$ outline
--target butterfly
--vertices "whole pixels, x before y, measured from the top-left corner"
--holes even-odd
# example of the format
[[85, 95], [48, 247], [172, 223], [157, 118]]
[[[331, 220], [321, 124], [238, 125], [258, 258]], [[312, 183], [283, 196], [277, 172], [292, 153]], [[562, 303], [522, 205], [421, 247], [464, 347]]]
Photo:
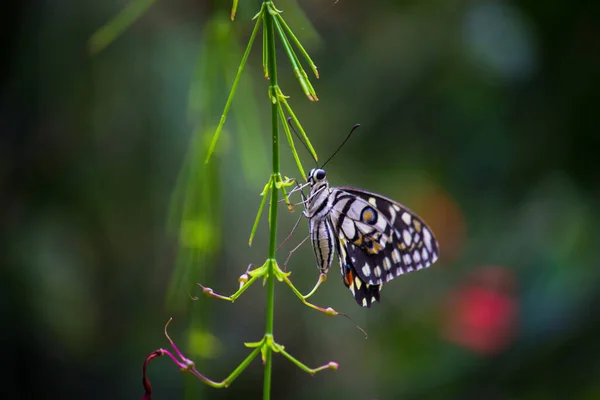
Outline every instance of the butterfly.
[[320, 168], [313, 168], [308, 175], [309, 194], [304, 202], [305, 206], [304, 215], [309, 219], [309, 230], [318, 268], [322, 273], [327, 274], [337, 253], [344, 284], [351, 292], [358, 304], [364, 307], [370, 307], [372, 303], [380, 300], [380, 294], [383, 284], [403, 274], [428, 267], [438, 259], [439, 246], [430, 228], [412, 211], [400, 204], [383, 196], [352, 187], [330, 187], [326, 177], [326, 171]]

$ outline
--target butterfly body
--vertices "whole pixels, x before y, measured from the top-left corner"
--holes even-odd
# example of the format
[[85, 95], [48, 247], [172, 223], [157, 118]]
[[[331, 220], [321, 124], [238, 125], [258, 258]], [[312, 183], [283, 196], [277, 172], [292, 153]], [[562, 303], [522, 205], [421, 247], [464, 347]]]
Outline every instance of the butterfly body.
[[350, 290], [359, 305], [369, 307], [380, 298], [380, 291], [383, 285], [399, 275], [428, 267], [438, 259], [438, 245], [431, 231], [423, 221], [411, 211], [397, 202], [376, 194], [350, 187], [329, 187], [324, 169], [312, 169], [308, 177], [309, 195], [307, 199], [304, 214], [309, 220], [309, 229], [318, 268], [326, 274], [332, 265], [335, 251], [338, 256], [341, 272], [345, 286]]

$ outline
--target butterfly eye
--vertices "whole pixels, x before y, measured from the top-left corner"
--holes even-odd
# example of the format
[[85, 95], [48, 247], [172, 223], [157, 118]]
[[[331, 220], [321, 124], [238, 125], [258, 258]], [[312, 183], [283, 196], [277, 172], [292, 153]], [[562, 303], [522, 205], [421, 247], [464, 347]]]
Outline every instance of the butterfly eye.
[[317, 180], [323, 180], [325, 178], [326, 174], [324, 170], [320, 169], [318, 171], [317, 169], [315, 176]]

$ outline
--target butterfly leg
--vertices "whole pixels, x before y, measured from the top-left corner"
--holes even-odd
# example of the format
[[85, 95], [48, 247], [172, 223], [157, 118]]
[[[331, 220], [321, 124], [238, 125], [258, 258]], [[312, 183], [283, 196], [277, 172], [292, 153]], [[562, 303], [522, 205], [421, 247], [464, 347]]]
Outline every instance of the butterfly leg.
[[303, 205], [307, 203], [310, 199], [306, 196], [303, 190], [308, 184], [301, 184], [303, 185], [298, 184], [293, 190], [288, 193], [289, 196], [297, 191], [299, 191], [301, 195], [302, 201], [299, 202], [294, 204], [289, 203], [287, 204], [290, 211], [292, 210], [294, 206]]
[[[278, 201], [281, 202], [285, 202], [290, 212], [293, 211], [293, 207], [298, 204], [290, 204], [289, 200], [289, 196], [298, 191], [300, 191], [303, 199], [303, 200], [307, 197], [304, 195], [303, 188], [305, 187], [309, 184], [307, 183], [301, 184], [294, 178], [285, 178], [287, 179], [286, 183], [291, 183], [295, 184], [295, 186], [289, 193], [285, 194], [284, 198]], [[282, 190], [285, 190], [283, 186], [282, 185]], [[299, 204], [303, 204], [304, 203], [299, 203]]]
[[[288, 207], [292, 206], [291, 207], [300, 205], [304, 205], [311, 201], [315, 196], [319, 195], [324, 188], [322, 188], [311, 194], [307, 197], [304, 193], [302, 189], [307, 185], [305, 184], [301, 185], [300, 189], [298, 189], [301, 193], [302, 201], [299, 202], [294, 204], [288, 204]], [[289, 193], [289, 194], [293, 194], [294, 190]]]
[[[290, 239], [298, 225], [303, 215], [301, 215], [298, 219], [291, 231], [290, 233], [278, 247], [277, 247], [276, 251], [277, 251]], [[300, 246], [297, 246], [293, 251], [294, 251]], [[287, 260], [286, 263], [287, 265]], [[289, 257], [288, 258], [289, 260]]]
[[302, 190], [307, 184], [308, 183], [300, 184], [295, 178], [291, 178], [289, 181], [294, 183], [297, 185], [290, 191], [289, 191], [288, 195], [290, 195], [296, 192], [297, 191], [302, 191]]
[[309, 237], [310, 236], [306, 236], [296, 247], [289, 252], [288, 256], [285, 261], [283, 267], [283, 271], [286, 272], [287, 270], [287, 265], [293, 253], [305, 243]]

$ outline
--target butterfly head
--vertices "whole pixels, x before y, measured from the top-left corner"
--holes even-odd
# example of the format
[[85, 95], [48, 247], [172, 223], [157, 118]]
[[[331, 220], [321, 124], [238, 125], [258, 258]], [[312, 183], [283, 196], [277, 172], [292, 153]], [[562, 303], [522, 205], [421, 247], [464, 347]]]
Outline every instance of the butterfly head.
[[325, 170], [318, 168], [314, 168], [310, 170], [308, 177], [308, 182], [311, 187], [320, 184], [326, 184], [327, 183]]
[[308, 177], [308, 184], [310, 188], [311, 193], [315, 193], [325, 191], [322, 193], [327, 193], [329, 190], [329, 186], [328, 182], [326, 178], [326, 173], [324, 169], [318, 168], [314, 168], [309, 171]]
[[326, 178], [326, 173], [324, 169], [318, 168], [314, 168], [310, 170], [308, 176], [307, 183], [310, 188], [311, 193], [314, 194], [319, 193], [317, 192], [328, 193], [329, 191], [329, 186], [328, 182]]

